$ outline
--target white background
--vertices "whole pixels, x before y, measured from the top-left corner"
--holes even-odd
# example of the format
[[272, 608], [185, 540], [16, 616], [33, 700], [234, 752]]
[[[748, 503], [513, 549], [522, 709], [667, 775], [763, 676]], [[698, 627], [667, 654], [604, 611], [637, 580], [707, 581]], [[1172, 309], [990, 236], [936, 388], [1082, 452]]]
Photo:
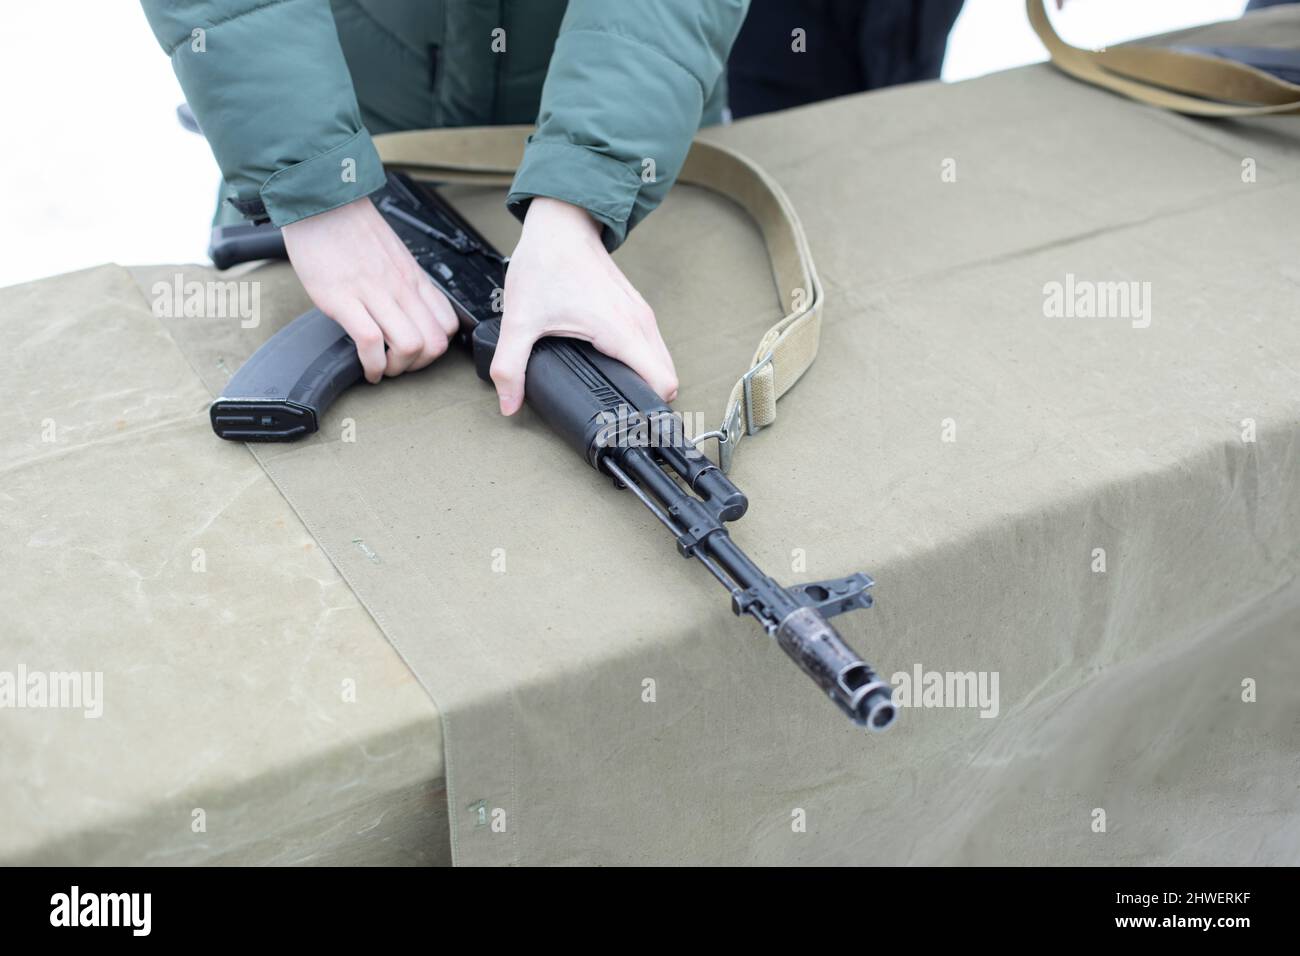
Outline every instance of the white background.
[[[130, 263], [204, 261], [209, 220], [214, 206], [218, 171], [202, 140], [178, 126], [174, 110], [183, 98], [167, 59], [155, 41], [138, 4], [129, 0], [51, 0], [34, 4], [8, 0], [0, 6], [0, 96], [5, 105], [0, 156], [0, 286], [111, 261]], [[1071, 0], [1055, 19], [1063, 36], [1076, 45], [1093, 47], [1190, 25], [1239, 16], [1245, 0]], [[959, 80], [1043, 59], [1044, 51], [1028, 26], [1020, 0], [968, 0], [950, 40], [944, 80]]]

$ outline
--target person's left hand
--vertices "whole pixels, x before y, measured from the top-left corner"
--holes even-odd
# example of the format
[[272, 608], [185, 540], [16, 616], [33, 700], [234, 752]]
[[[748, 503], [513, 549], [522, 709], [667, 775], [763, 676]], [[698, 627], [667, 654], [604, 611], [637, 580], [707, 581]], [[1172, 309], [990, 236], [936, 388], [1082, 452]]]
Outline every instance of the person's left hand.
[[501, 334], [491, 369], [503, 415], [513, 415], [523, 403], [526, 365], [535, 341], [546, 336], [563, 336], [589, 341], [599, 351], [626, 364], [639, 374], [666, 402], [676, 397], [678, 383], [674, 365], [657, 327], [653, 311], [613, 261], [600, 240], [600, 226], [584, 209], [556, 199], [540, 197], [531, 200], [519, 242], [510, 260], [505, 283]]

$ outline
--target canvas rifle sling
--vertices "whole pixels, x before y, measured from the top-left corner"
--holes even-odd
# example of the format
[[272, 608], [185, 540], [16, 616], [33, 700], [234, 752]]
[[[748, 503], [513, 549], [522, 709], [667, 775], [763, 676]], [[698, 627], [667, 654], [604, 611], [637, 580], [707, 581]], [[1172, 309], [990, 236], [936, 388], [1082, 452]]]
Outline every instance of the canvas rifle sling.
[[[703, 187], [727, 197], [745, 209], [759, 226], [767, 249], [783, 316], [763, 334], [747, 369], [732, 388], [718, 433], [719, 465], [728, 471], [741, 439], [775, 422], [777, 402], [813, 363], [818, 349], [824, 294], [803, 229], [790, 200], [772, 177], [744, 155], [720, 145], [698, 140], [693, 143], [679, 177], [680, 181]], [[375, 144], [386, 166], [421, 179], [487, 185], [509, 185], [522, 157], [531, 126], [500, 126], [414, 130], [375, 136]]]
[[1046, 13], [1045, 0], [1026, 0], [1030, 22], [1049, 53], [1054, 66], [1073, 77], [1147, 104], [1186, 114], [1207, 117], [1238, 117], [1300, 113], [1300, 87], [1265, 71], [1234, 60], [1143, 44], [1133, 44], [1093, 51], [1066, 44], [1055, 31]]

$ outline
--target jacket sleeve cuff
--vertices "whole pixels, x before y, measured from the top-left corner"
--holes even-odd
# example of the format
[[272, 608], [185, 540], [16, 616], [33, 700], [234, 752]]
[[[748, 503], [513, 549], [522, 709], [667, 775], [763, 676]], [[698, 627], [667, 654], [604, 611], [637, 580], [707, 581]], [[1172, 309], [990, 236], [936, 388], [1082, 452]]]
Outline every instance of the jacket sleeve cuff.
[[338, 145], [299, 163], [277, 170], [262, 184], [260, 197], [271, 220], [277, 227], [347, 204], [379, 189], [385, 184], [385, 171], [368, 132], [362, 129]]
[[591, 148], [563, 142], [533, 140], [529, 142], [507, 198], [507, 207], [522, 223], [531, 198], [544, 197], [558, 199], [583, 208], [602, 224], [602, 239], [605, 246], [612, 253], [627, 237], [629, 219], [642, 182], [638, 174], [623, 162]]

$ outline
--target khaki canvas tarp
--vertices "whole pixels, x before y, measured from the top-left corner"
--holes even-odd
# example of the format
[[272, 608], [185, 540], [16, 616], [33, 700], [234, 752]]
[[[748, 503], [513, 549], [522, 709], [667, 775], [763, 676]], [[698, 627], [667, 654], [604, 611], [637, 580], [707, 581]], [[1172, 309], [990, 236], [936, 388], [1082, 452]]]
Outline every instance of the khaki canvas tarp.
[[[1158, 112], [1083, 86], [1040, 65], [950, 87], [924, 85], [836, 101], [708, 133], [759, 160], [787, 188], [806, 226], [829, 295], [820, 357], [768, 430], [743, 447], [732, 475], [754, 504], [733, 534], [775, 576], [788, 582], [866, 570], [877, 579], [877, 607], [842, 620], [845, 637], [887, 676], [913, 670], [997, 675], [996, 717], [972, 707], [907, 707], [889, 734], [869, 736], [849, 724], [748, 620], [736, 620], [705, 570], [680, 560], [654, 518], [555, 443], [531, 415], [506, 422], [463, 356], [449, 355], [425, 373], [346, 394], [310, 441], [249, 452], [211, 437], [204, 404], [257, 345], [307, 304], [286, 266], [245, 269], [233, 278], [259, 283], [262, 320], [155, 317], [156, 283], [218, 278], [200, 267], [103, 268], [4, 291], [4, 481], [2, 669], [102, 671], [104, 712], [0, 710], [2, 858], [45, 861], [374, 860], [478, 863], [1109, 863], [1293, 863], [1300, 859], [1300, 592], [1300, 340], [1295, 212], [1300, 195], [1300, 119], [1210, 123]], [[678, 408], [711, 421], [769, 316], [772, 292], [758, 236], [737, 208], [685, 187], [639, 229], [618, 260], [656, 309], [683, 383]], [[1187, 34], [1223, 42], [1300, 46], [1300, 15], [1285, 9]], [[1051, 283], [1117, 297], [1120, 282], [1133, 296], [1118, 317], [1051, 316]], [[453, 199], [502, 248], [516, 235], [497, 193], [456, 190]]]

